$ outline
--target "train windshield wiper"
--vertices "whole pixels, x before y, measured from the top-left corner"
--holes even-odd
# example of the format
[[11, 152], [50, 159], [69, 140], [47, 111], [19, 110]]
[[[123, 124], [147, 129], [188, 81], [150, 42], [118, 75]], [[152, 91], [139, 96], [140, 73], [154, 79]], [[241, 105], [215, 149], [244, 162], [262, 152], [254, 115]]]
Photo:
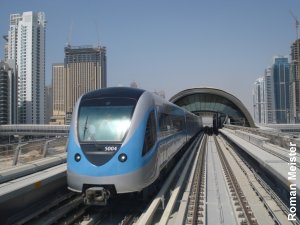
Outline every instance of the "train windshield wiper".
[[95, 138], [94, 134], [92, 134], [92, 133], [88, 127], [88, 122], [89, 116], [86, 117], [88, 118], [86, 118], [84, 127], [83, 140], [84, 142], [86, 134], [88, 133], [88, 137], [91, 138], [91, 139], [94, 145], [95, 144], [97, 147], [97, 142]]
[[84, 140], [86, 133], [86, 132], [88, 129], [87, 124], [89, 116], [88, 115], [85, 121], [84, 129], [83, 140]]

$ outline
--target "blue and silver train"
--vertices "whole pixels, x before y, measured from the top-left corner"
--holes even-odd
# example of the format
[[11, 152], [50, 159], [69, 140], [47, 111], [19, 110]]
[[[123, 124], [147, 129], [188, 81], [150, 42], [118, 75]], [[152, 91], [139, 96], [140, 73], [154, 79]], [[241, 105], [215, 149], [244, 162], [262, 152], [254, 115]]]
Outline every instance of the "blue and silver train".
[[74, 108], [67, 149], [68, 153], [67, 160], [67, 174], [68, 188], [73, 191], [83, 193], [85, 197], [85, 204], [105, 204], [109, 196], [122, 193], [139, 192], [153, 183], [159, 176], [161, 172], [168, 163], [176, 154], [195, 134], [199, 132], [202, 126], [200, 118], [193, 114], [169, 102], [150, 92], [134, 88], [116, 87], [96, 90], [81, 96]]

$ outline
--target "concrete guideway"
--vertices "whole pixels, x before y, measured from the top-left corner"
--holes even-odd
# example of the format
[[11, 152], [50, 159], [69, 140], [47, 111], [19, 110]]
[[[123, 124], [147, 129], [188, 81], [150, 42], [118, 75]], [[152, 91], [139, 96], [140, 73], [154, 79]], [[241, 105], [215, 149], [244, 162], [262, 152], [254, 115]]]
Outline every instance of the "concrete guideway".
[[[287, 149], [289, 148], [285, 148], [269, 143], [270, 139], [268, 138], [253, 134], [248, 132], [236, 130], [224, 129], [245, 140], [270, 153], [288, 162], [289, 162], [290, 158], [289, 153], [291, 152]], [[296, 155], [297, 160], [296, 161], [297, 167], [300, 168], [300, 157]], [[286, 140], [288, 146], [289, 142], [293, 142], [295, 140], [289, 140], [291, 141]]]
[[218, 137], [219, 143], [228, 161], [232, 167], [234, 173], [237, 178], [238, 176], [238, 181], [243, 192], [250, 206], [253, 211], [254, 215], [257, 220], [258, 224], [273, 224], [276, 220], [277, 224], [283, 224], [285, 225], [294, 224], [286, 219], [287, 217], [282, 210], [273, 199], [274, 197], [269, 194], [262, 185], [263, 181], [258, 179], [234, 151], [221, 137]]
[[[295, 138], [292, 136], [286, 133], [284, 133], [272, 130], [272, 131], [259, 128], [248, 127], [244, 127], [226, 124], [224, 124], [224, 128], [228, 128], [229, 130], [236, 131], [245, 131], [245, 133], [250, 134], [250, 133], [255, 135], [256, 136], [267, 138], [269, 143], [285, 148], [289, 149], [289, 142], [291, 141], [297, 144], [297, 146], [300, 146], [300, 140], [299, 138]], [[297, 151], [298, 153], [300, 150], [299, 148]]]
[[26, 176], [23, 176], [19, 178], [0, 184], [0, 221], [4, 224], [10, 218], [17, 218], [17, 214], [22, 214], [22, 212], [34, 207], [34, 204], [50, 197], [54, 194], [55, 199], [55, 193], [61, 190], [66, 189], [66, 163], [57, 165]]
[[65, 163], [60, 165], [52, 167], [42, 171], [29, 175], [4, 183], [0, 185], [0, 204], [1, 204], [11, 199], [24, 194], [27, 192], [30, 192], [41, 188], [46, 185], [52, 181], [55, 181], [60, 178], [63, 177], [65, 178], [66, 174], [66, 165]]
[[[176, 200], [177, 202], [179, 192], [182, 192], [183, 184], [189, 167], [195, 155], [196, 151], [198, 152], [196, 157], [197, 159], [199, 154], [198, 147], [200, 150], [204, 142], [202, 137], [201, 139], [194, 141], [194, 142], [185, 153], [181, 159], [177, 164], [168, 177], [163, 186], [159, 192], [151, 203], [148, 209], [143, 213], [135, 224], [136, 225], [148, 225], [153, 224], [154, 217], [157, 220], [159, 225], [166, 225], [174, 215], [172, 215], [175, 206]], [[175, 186], [174, 190], [171, 194], [166, 206], [165, 208], [165, 201], [166, 201], [165, 197], [170, 190], [170, 185], [174, 180], [176, 175], [180, 175], [179, 179]], [[158, 208], [161, 204], [164, 210], [163, 215], [157, 215], [158, 211]], [[176, 223], [172, 219], [172, 224]], [[202, 142], [200, 142], [202, 138]]]
[[[237, 135], [241, 132], [226, 129], [221, 129], [220, 131], [227, 140], [237, 149], [236, 153], [242, 155], [248, 167], [251, 168], [251, 172], [248, 178], [252, 188], [260, 199], [277, 224], [300, 224], [299, 218], [296, 217], [296, 213], [299, 209], [296, 198], [299, 199], [299, 179], [296, 179], [296, 172], [299, 171], [299, 165], [296, 165], [295, 161], [291, 162], [288, 160], [292, 158], [296, 160], [296, 151], [295, 147], [289, 151], [278, 146], [273, 145], [267, 142], [262, 143], [259, 145], [255, 145], [250, 141], [245, 141], [249, 138], [245, 138], [246, 133], [243, 138]], [[297, 146], [293, 142], [291, 146]]]
[[6, 182], [25, 176], [56, 166], [60, 164], [66, 163], [66, 153], [62, 153], [57, 155], [56, 155], [45, 158], [40, 159], [23, 165], [17, 166], [2, 170], [0, 170], [0, 184]]
[[[246, 152], [259, 163], [262, 168], [263, 168], [279, 180], [282, 184], [286, 186], [287, 190], [288, 188], [289, 190], [291, 181], [289, 180], [288, 179], [289, 168], [289, 164], [284, 160], [275, 155], [270, 153], [259, 147], [249, 142], [238, 136], [232, 131], [228, 129], [220, 129], [220, 133], [221, 133], [232, 141], [238, 146]], [[300, 179], [296, 179], [294, 182], [296, 183], [297, 189], [297, 197], [299, 200], [300, 196]], [[299, 168], [297, 168], [297, 171], [299, 171]]]
[[[185, 183], [180, 184], [183, 193], [178, 196], [180, 203], [177, 207], [174, 200], [171, 207], [169, 208], [170, 200], [167, 207], [162, 209], [160, 222], [155, 222], [151, 219], [152, 222], [140, 220], [147, 214], [152, 216], [147, 217], [152, 219], [154, 214], [143, 213], [138, 224], [166, 224], [171, 225], [192, 224], [231, 224], [281, 224], [285, 225], [292, 224], [298, 224], [287, 220], [287, 216], [284, 212], [284, 209], [278, 205], [279, 200], [274, 201], [274, 196], [269, 192], [269, 186], [263, 185], [264, 181], [256, 177], [248, 167], [244, 164], [242, 160], [233, 150], [229, 150], [227, 142], [219, 137], [215, 138], [211, 137], [207, 137], [207, 142], [203, 141], [201, 148], [199, 148], [191, 169], [190, 175], [186, 182], [186, 186], [181, 186]], [[177, 193], [176, 189], [170, 193]], [[202, 179], [194, 181], [198, 177]], [[201, 158], [199, 153], [203, 153]], [[151, 206], [148, 210], [152, 211]]]
[[[254, 168], [250, 168], [231, 147], [229, 143], [219, 135], [215, 138], [204, 134], [205, 138], [198, 137], [182, 159], [167, 178], [165, 187], [160, 190], [150, 207], [144, 210], [144, 214], [140, 215], [140, 209], [135, 212], [139, 218], [137, 224], [155, 224], [166, 225], [197, 224], [282, 224], [286, 225], [291, 224], [282, 208], [269, 190], [270, 188], [264, 185], [264, 181], [253, 172]], [[4, 216], [8, 209], [13, 209], [17, 212], [42, 200], [47, 198], [48, 193], [54, 193], [61, 189], [66, 189], [66, 164], [56, 165], [35, 173], [10, 180], [0, 185], [0, 221], [5, 221]], [[272, 154], [263, 150], [241, 138], [236, 140], [241, 145], [246, 146], [253, 151], [252, 154], [270, 154], [261, 156], [260, 160], [270, 156], [277, 157]], [[277, 165], [283, 163], [283, 159], [277, 158], [267, 160], [260, 169], [265, 170], [272, 168], [269, 164]], [[77, 207], [84, 216], [86, 208], [81, 203], [81, 199], [77, 195], [76, 202], [81, 205]], [[233, 135], [233, 133], [225, 129], [221, 129], [222, 134]], [[276, 151], [285, 153], [286, 151], [276, 147]], [[261, 138], [263, 145], [268, 144]], [[200, 178], [194, 183], [195, 177]], [[74, 205], [71, 201], [66, 207], [70, 205]], [[73, 217], [72, 211], [68, 216]], [[45, 163], [41, 162], [41, 169]], [[252, 138], [260, 139], [251, 135]], [[56, 211], [51, 211], [54, 215]], [[33, 218], [33, 214], [29, 216]]]

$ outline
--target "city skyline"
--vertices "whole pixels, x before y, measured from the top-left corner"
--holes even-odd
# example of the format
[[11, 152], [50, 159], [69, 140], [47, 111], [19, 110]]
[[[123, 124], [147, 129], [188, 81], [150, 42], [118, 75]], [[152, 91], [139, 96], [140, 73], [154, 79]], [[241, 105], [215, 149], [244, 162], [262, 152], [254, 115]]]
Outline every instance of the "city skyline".
[[254, 119], [257, 123], [262, 124], [279, 123], [277, 124], [295, 123], [294, 119], [296, 119], [291, 112], [291, 100], [290, 96], [292, 95], [290, 76], [291, 78], [291, 63], [289, 63], [288, 57], [280, 56], [273, 56], [273, 64], [265, 69], [265, 73], [264, 76], [257, 78], [254, 83], [253, 90], [253, 99], [254, 115]]
[[[89, 44], [106, 46], [108, 51], [107, 60], [107, 71], [108, 86], [129, 85], [134, 81], [142, 88], [152, 91], [159, 90], [165, 90], [167, 100], [180, 91], [188, 88], [210, 86], [223, 89], [238, 97], [252, 114], [252, 85], [255, 80], [271, 62], [273, 55], [285, 55], [290, 57], [290, 46], [296, 40], [295, 22], [290, 14], [290, 10], [299, 17], [300, 1], [259, 1], [245, 2], [234, 0], [225, 2], [221, 1], [205, 2], [191, 1], [184, 3], [179, 1], [142, 3], [137, 1], [116, 2], [98, 1], [89, 1], [88, 5], [83, 1], [79, 1], [75, 4], [71, 1], [47, 1], [39, 2], [29, 1], [23, 2], [11, 1], [3, 3], [0, 30], [2, 35], [7, 34], [10, 14], [28, 11], [44, 11], [47, 18], [46, 49], [46, 80], [48, 85], [51, 81], [51, 64], [62, 62], [64, 55], [64, 48], [69, 41], [71, 45], [82, 45]], [[4, 40], [1, 40], [0, 56], [4, 59]]]

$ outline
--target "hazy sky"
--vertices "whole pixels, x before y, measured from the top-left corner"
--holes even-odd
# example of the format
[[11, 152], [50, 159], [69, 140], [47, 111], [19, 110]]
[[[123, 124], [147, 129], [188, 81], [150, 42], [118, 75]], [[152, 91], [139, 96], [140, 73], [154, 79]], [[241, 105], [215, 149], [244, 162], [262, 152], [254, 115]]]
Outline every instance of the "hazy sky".
[[[137, 82], [138, 87], [152, 91], [158, 90], [164, 90], [168, 99], [183, 89], [198, 87], [215, 87], [225, 90], [239, 98], [252, 113], [252, 89], [255, 79], [263, 75], [265, 68], [271, 65], [273, 56], [278, 55], [284, 55], [289, 56], [291, 43], [296, 39], [295, 22], [290, 14], [290, 10], [300, 18], [300, 0], [174, 0], [170, 1], [158, 0], [105, 0], [40, 0], [1, 0], [0, 19], [0, 31], [2, 35], [7, 34], [9, 26], [9, 15], [13, 13], [21, 13], [25, 11], [44, 11], [47, 19], [46, 44], [46, 76], [47, 84], [51, 83], [51, 67], [53, 63], [63, 62], [64, 56], [64, 48], [69, 39], [74, 46], [83, 45], [96, 45], [100, 40], [100, 44], [107, 47], [108, 86], [128, 85], [133, 81]], [[2, 60], [4, 41], [1, 37], [0, 46], [0, 55]]]

